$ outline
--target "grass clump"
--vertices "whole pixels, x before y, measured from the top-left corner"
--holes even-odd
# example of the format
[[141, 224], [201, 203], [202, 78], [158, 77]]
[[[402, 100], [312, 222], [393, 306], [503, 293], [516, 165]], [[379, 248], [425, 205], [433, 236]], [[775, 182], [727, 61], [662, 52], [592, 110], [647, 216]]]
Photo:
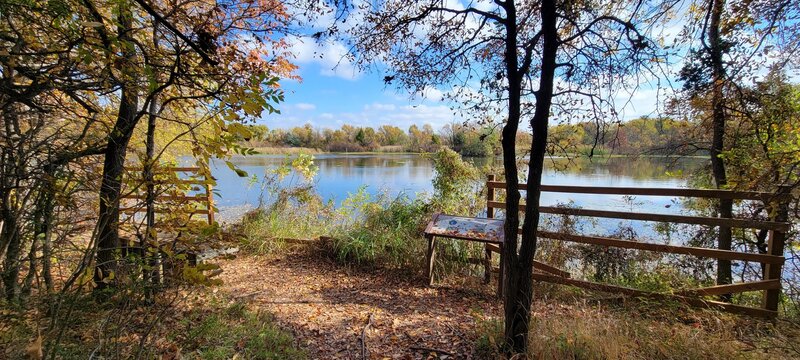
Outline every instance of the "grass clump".
[[424, 246], [424, 240], [421, 236], [422, 231], [429, 218], [429, 206], [423, 199], [412, 200], [403, 194], [390, 200], [387, 196], [379, 196], [377, 200], [372, 200], [362, 187], [358, 193], [347, 198], [339, 212], [346, 218], [349, 214], [353, 215], [352, 220], [344, 222], [337, 228], [333, 241], [329, 245], [329, 251], [340, 261], [358, 264], [380, 264], [390, 266], [421, 266], [420, 255]]
[[244, 249], [253, 254], [265, 255], [284, 249], [286, 245], [285, 239], [315, 239], [322, 235], [328, 235], [331, 229], [330, 216], [326, 216], [330, 211], [328, 207], [321, 206], [317, 208], [318, 212], [312, 212], [306, 209], [292, 206], [280, 208], [256, 208], [246, 214], [237, 226], [240, 237], [240, 243]]
[[229, 359], [233, 358], [246, 359], [303, 359], [307, 357], [303, 351], [294, 347], [292, 336], [277, 326], [269, 315], [249, 310], [244, 304], [236, 302], [219, 311], [195, 311], [182, 322], [189, 329], [185, 333], [185, 338], [180, 342], [183, 346], [183, 354], [194, 353], [201, 359]]

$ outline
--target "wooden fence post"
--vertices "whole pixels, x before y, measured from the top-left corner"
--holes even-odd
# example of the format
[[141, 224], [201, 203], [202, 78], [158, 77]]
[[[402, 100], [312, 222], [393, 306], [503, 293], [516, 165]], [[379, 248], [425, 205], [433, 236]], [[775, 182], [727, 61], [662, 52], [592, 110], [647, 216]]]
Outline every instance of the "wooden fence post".
[[494, 174], [491, 174], [487, 175], [487, 218], [493, 218], [494, 216], [494, 208], [490, 206], [489, 207], [489, 202], [491, 202], [495, 200], [495, 190], [494, 188], [489, 186], [489, 182], [493, 182], [496, 178]]
[[[772, 221], [779, 222], [784, 222], [788, 221], [788, 207], [791, 195], [789, 186], [781, 186], [775, 196], [777, 199], [777, 207], [773, 209]], [[786, 232], [779, 230], [770, 230], [768, 242], [768, 254], [778, 256], [783, 256], [785, 248]], [[768, 310], [777, 311], [780, 300], [780, 295], [781, 291], [779, 287], [778, 289], [766, 290], [764, 293], [762, 307]], [[780, 281], [782, 274], [782, 270], [783, 264], [766, 264], [764, 268], [764, 280], [771, 280], [776, 279]]]
[[208, 212], [207, 217], [208, 215], [208, 221], [209, 225], [213, 225], [215, 221], [214, 214], [214, 207], [213, 188], [212, 184], [208, 183], [208, 179], [206, 179], [205, 190], [206, 188], [207, 204]]

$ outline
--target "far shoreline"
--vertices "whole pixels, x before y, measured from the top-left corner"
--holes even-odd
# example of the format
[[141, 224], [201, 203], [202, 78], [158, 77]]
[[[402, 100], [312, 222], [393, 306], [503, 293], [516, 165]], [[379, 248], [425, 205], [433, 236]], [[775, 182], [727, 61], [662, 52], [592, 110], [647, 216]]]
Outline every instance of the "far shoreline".
[[[366, 151], [326, 151], [318, 148], [296, 147], [252, 147], [257, 153], [253, 155], [291, 155], [306, 154], [317, 155], [321, 154], [342, 155], [417, 155], [432, 154], [432, 152], [392, 151], [382, 151], [378, 150]], [[709, 155], [687, 155], [655, 154], [595, 154], [590, 158], [597, 159], [622, 158], [677, 158], [708, 159]], [[547, 157], [556, 159], [567, 158], [589, 158], [586, 154], [561, 154]], [[522, 155], [529, 151], [525, 149], [518, 149], [517, 155]], [[476, 157], [474, 156], [461, 155], [465, 157]], [[502, 156], [498, 154], [494, 157]]]

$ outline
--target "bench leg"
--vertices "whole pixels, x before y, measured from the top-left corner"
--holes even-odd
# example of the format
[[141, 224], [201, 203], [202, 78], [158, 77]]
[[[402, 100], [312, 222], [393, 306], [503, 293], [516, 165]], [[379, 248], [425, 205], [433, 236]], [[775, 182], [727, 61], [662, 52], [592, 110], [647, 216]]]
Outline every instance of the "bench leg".
[[499, 269], [498, 276], [497, 293], [497, 297], [503, 299], [503, 287], [505, 279], [504, 258], [503, 253], [504, 255], [504, 248], [503, 244], [498, 245], [500, 249], [499, 260]]
[[428, 279], [428, 285], [433, 285], [433, 269], [435, 258], [435, 240], [434, 236], [428, 236], [427, 239], [428, 240], [427, 259], [426, 275]]
[[484, 269], [485, 267], [484, 280], [484, 284], [489, 284], [491, 280], [492, 262], [492, 252], [487, 245], [485, 248]]

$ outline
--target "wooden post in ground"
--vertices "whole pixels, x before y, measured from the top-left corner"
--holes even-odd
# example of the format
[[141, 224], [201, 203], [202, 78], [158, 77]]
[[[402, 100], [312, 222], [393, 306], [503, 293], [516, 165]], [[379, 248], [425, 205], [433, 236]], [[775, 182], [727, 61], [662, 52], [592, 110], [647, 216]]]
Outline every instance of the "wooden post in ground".
[[433, 284], [433, 270], [435, 258], [435, 237], [432, 235], [427, 236], [428, 246], [426, 256], [427, 264], [426, 271], [426, 275], [428, 279], [428, 284], [429, 286]]
[[504, 261], [503, 253], [504, 251], [504, 244], [502, 243], [498, 245], [500, 249], [499, 256], [500, 261], [499, 264], [498, 280], [497, 289], [497, 297], [503, 300], [504, 296], [503, 292], [504, 288], [503, 285], [505, 280]]
[[[771, 210], [775, 213], [772, 217], [772, 221], [779, 222], [786, 222], [788, 219], [788, 207], [791, 197], [790, 188], [785, 186], [781, 186], [775, 196], [777, 200], [776, 208]], [[786, 232], [777, 230], [770, 230], [768, 242], [768, 254], [778, 256], [783, 256], [785, 248]], [[765, 290], [762, 305], [767, 310], [777, 311], [780, 300], [780, 295], [781, 291], [779, 287], [778, 289]], [[782, 264], [766, 264], [764, 268], [764, 272], [763, 276], [764, 280], [780, 280], [782, 276]]]
[[483, 261], [485, 273], [484, 271], [484, 276], [483, 283], [488, 285], [491, 281], [492, 263], [492, 252], [488, 246], [485, 246], [485, 256]]

